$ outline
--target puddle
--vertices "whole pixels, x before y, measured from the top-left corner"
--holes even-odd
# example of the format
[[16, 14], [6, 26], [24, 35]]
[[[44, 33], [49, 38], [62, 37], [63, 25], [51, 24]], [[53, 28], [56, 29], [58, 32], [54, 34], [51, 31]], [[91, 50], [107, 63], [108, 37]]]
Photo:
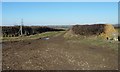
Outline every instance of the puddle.
[[49, 40], [51, 38], [46, 38], [44, 39]]
[[51, 39], [47, 37], [46, 38], [42, 38], [42, 39], [47, 40]]

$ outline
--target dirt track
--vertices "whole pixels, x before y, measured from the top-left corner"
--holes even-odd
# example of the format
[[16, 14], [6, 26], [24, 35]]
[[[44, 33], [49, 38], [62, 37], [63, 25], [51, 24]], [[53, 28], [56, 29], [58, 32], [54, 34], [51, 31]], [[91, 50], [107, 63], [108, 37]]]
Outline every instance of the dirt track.
[[17, 70], [53, 70], [95, 70], [108, 70], [117, 69], [118, 61], [118, 56], [116, 52], [107, 48], [102, 47], [98, 46], [85, 45], [78, 43], [68, 41], [70, 40], [66, 40], [61, 36], [54, 37], [50, 37], [50, 39], [46, 40], [44, 38], [42, 39], [30, 40], [24, 41], [8, 42], [4, 42], [3, 45], [3, 70], [10, 70], [8, 69]]

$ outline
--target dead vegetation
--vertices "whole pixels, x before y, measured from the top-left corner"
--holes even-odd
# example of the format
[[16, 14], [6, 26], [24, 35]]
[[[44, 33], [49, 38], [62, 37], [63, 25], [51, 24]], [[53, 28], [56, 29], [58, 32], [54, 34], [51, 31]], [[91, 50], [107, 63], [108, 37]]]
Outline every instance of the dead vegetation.
[[65, 35], [66, 36], [75, 36], [79, 35], [84, 36], [99, 36], [105, 38], [113, 38], [118, 36], [117, 33], [117, 32], [111, 24], [95, 24], [91, 25], [75, 25], [69, 30], [68, 31]]
[[[23, 34], [29, 36], [27, 35], [32, 35], [45, 32], [52, 31], [63, 31], [63, 29], [57, 29], [44, 26], [23, 26]], [[3, 26], [2, 29], [3, 37], [13, 37], [21, 35], [20, 34], [20, 26]]]

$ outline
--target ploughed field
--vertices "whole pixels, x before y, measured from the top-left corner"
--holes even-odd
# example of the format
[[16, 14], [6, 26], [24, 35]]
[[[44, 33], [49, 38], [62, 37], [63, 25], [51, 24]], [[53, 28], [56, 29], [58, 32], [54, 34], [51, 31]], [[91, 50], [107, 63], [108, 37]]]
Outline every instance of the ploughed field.
[[111, 42], [105, 41], [101, 42], [101, 40], [98, 40], [98, 42], [95, 40], [91, 39], [73, 38], [69, 39], [64, 37], [64, 32], [60, 33], [55, 34], [57, 35], [44, 37], [39, 38], [22, 40], [10, 41], [6, 41], [2, 43], [2, 50], [3, 54], [2, 61], [2, 69], [5, 70], [109, 70], [118, 69], [118, 51], [117, 42]]

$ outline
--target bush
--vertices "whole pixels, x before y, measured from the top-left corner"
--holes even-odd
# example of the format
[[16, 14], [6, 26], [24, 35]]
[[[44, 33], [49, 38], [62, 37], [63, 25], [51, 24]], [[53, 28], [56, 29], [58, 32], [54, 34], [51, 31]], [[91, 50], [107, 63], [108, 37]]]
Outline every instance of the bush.
[[[45, 32], [52, 31], [63, 31], [63, 29], [56, 29], [44, 26], [23, 26], [23, 34], [26, 35], [32, 35]], [[20, 34], [20, 26], [3, 26], [2, 28], [2, 32], [4, 37], [7, 36], [19, 36]]]

